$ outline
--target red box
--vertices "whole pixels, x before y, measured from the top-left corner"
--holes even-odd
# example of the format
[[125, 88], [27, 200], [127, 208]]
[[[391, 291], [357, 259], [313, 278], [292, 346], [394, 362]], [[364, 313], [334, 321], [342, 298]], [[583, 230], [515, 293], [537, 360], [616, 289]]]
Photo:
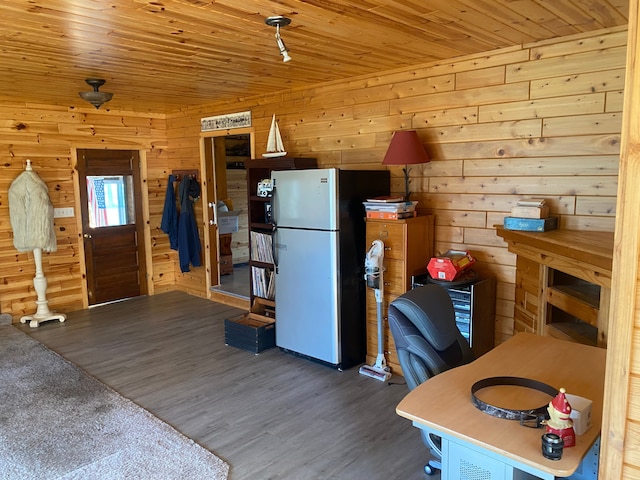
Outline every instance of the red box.
[[459, 274], [473, 265], [476, 261], [468, 251], [461, 251], [449, 250], [444, 255], [437, 257], [432, 257], [428, 263], [427, 270], [432, 278], [440, 280], [453, 281]]

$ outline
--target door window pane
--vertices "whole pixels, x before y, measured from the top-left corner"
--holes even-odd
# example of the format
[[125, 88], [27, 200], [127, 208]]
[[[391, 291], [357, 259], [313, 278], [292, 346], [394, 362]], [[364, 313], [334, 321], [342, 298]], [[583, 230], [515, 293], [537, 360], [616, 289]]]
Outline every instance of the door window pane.
[[135, 220], [134, 208], [133, 185], [133, 179], [131, 175], [123, 176], [86, 176], [87, 183], [89, 222], [90, 228], [95, 228], [133, 224]]

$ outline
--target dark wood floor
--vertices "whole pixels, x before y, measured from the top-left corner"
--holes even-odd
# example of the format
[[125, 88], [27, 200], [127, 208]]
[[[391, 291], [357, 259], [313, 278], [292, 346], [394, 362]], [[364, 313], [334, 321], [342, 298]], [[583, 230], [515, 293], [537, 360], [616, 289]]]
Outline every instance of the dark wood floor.
[[417, 430], [395, 413], [395, 407], [408, 390], [401, 377], [392, 377], [392, 386], [360, 375], [357, 368], [340, 372], [273, 348], [257, 355], [224, 344], [224, 319], [240, 314], [240, 310], [177, 292], [143, 297], [69, 314], [66, 323], [48, 322], [33, 330], [24, 324], [18, 327], [227, 461], [231, 466], [231, 480], [256, 479], [425, 479], [422, 468], [428, 457]]

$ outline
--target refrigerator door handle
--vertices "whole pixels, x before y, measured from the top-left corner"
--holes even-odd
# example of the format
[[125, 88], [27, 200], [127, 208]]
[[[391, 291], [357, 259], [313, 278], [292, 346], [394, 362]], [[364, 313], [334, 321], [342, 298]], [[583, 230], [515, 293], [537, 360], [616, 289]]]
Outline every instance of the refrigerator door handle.
[[277, 194], [276, 181], [275, 179], [272, 179], [272, 186], [271, 199], [270, 204], [271, 202], [271, 222], [274, 226], [274, 229], [277, 225], [277, 221], [278, 217], [276, 210], [276, 207], [277, 203], [276, 198]]
[[277, 233], [278, 229], [274, 225], [274, 228], [272, 232], [272, 240], [271, 244], [272, 252], [272, 256], [274, 263], [274, 269], [276, 274], [278, 273], [278, 269], [277, 244]]
[[276, 180], [272, 178], [271, 206], [271, 223], [273, 227], [272, 234], [272, 240], [271, 244], [272, 252], [272, 257], [274, 261], [274, 268], [276, 275], [278, 272], [277, 244], [277, 216], [276, 207], [277, 203], [276, 198], [277, 195]]

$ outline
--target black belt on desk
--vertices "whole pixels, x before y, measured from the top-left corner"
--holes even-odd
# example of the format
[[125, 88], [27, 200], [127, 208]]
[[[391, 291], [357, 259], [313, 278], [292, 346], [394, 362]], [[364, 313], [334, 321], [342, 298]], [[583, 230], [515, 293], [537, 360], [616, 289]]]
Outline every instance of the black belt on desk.
[[511, 420], [518, 420], [523, 425], [538, 428], [542, 426], [542, 422], [549, 418], [547, 410], [548, 403], [535, 409], [527, 409], [521, 410], [505, 408], [489, 404], [478, 398], [476, 393], [483, 388], [494, 386], [518, 386], [532, 389], [540, 391], [554, 397], [558, 394], [558, 390], [551, 386], [542, 382], [530, 379], [518, 377], [508, 377], [491, 377], [480, 380], [473, 384], [471, 388], [471, 400], [475, 407], [483, 412], [496, 417]]

